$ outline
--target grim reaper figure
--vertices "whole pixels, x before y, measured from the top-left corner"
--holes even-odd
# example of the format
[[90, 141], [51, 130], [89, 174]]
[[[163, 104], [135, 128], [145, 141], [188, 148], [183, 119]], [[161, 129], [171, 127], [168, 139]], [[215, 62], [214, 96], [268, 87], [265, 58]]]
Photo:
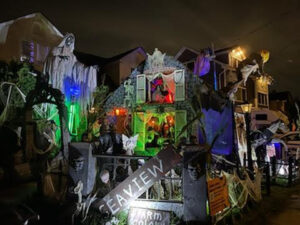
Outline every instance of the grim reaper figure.
[[76, 57], [73, 53], [75, 45], [75, 38], [73, 34], [66, 34], [61, 43], [57, 47], [53, 48], [51, 53], [48, 57], [45, 63], [44, 68], [44, 74], [49, 74], [49, 82], [53, 88], [56, 88], [62, 91], [68, 99], [68, 94], [72, 96], [70, 97], [79, 101], [81, 110], [86, 111], [87, 107], [93, 103], [93, 98], [92, 94], [97, 86], [97, 68], [92, 66], [88, 67], [78, 61]]

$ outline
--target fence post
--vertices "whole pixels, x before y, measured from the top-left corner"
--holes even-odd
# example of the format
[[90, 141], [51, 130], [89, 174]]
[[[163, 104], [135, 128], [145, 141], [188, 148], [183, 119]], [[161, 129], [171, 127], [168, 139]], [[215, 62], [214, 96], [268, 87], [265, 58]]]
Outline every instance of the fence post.
[[272, 175], [272, 181], [275, 182], [276, 182], [276, 157], [272, 157], [271, 160]]
[[269, 196], [271, 192], [270, 183], [270, 165], [268, 161], [265, 166], [266, 179], [265, 183], [266, 181], [266, 192], [268, 196]]
[[289, 171], [288, 176], [288, 186], [290, 187], [292, 185], [293, 177], [293, 158], [291, 157], [289, 157], [288, 164], [288, 173]]
[[261, 159], [260, 154], [257, 154], [257, 163], [259, 169], [261, 165]]

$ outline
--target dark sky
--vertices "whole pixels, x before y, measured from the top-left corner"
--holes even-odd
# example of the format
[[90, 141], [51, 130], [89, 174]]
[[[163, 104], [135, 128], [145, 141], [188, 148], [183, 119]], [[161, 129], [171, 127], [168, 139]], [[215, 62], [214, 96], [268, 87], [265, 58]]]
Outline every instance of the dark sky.
[[300, 12], [299, 8], [300, 4], [298, 0], [262, 0], [258, 1], [238, 0], [193, 0], [152, 1], [148, 0], [132, 1], [128, 0], [116, 1], [110, 0], [86, 1], [58, 1], [54, 0], [40, 1], [17, 1], [9, 0], [1, 4], [0, 22], [8, 20], [35, 12], [41, 12], [63, 33], [70, 32], [75, 34], [77, 50], [105, 57], [109, 57], [123, 52], [138, 46], [143, 46], [148, 52], [152, 52], [155, 47], [168, 54], [175, 55], [179, 50], [183, 46], [199, 49], [210, 46], [212, 41], [216, 48], [222, 48], [237, 44], [245, 48], [248, 53], [265, 49], [269, 50], [271, 54], [269, 62], [265, 65], [265, 71], [272, 75], [276, 81], [271, 89], [291, 91], [294, 96], [300, 96]]

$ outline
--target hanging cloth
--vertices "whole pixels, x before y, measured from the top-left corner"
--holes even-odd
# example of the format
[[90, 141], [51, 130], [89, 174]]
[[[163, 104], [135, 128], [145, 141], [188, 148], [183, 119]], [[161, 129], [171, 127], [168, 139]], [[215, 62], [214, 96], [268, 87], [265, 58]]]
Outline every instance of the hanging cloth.
[[197, 58], [195, 63], [194, 70], [194, 74], [195, 74], [201, 77], [202, 76], [206, 75], [210, 70], [210, 62], [208, 58], [203, 55], [205, 54], [199, 54]]
[[173, 73], [166, 75], [162, 74], [162, 78], [164, 83], [167, 87], [170, 92], [174, 95], [175, 95], [175, 87], [174, 74], [175, 74], [173, 71]]

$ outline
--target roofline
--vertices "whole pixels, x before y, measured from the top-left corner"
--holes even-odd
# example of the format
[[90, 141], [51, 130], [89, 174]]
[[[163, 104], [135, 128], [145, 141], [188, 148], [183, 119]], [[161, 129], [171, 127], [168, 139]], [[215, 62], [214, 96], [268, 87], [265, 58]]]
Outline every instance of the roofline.
[[[185, 50], [188, 50], [198, 55], [201, 53], [199, 52], [198, 51], [188, 47], [183, 46], [178, 52], [175, 56], [176, 61]], [[229, 52], [233, 49], [237, 47], [239, 45], [235, 45], [225, 48], [214, 50], [214, 54], [217, 55], [227, 52]]]
[[188, 50], [198, 55], [201, 53], [191, 48], [187, 47], [185, 47], [185, 46], [181, 48], [175, 56], [174, 58], [177, 60], [179, 57], [183, 52], [183, 51]]
[[38, 16], [48, 21], [49, 23], [58, 35], [62, 37], [64, 36], [54, 25], [47, 17], [40, 12], [34, 12], [36, 13], [32, 13], [24, 16], [18, 17], [17, 18], [6, 21], [1, 22], [0, 24], [7, 23], [13, 23], [11, 22], [23, 19], [27, 19], [32, 18], [36, 16]]

